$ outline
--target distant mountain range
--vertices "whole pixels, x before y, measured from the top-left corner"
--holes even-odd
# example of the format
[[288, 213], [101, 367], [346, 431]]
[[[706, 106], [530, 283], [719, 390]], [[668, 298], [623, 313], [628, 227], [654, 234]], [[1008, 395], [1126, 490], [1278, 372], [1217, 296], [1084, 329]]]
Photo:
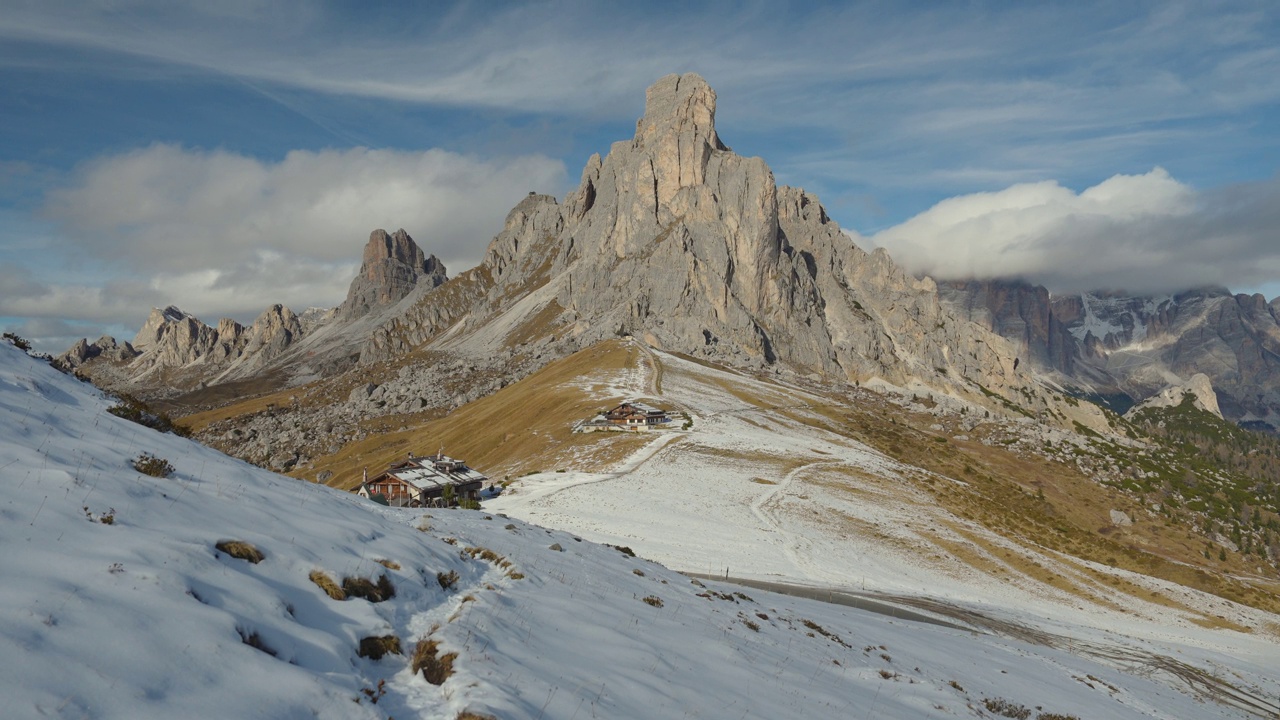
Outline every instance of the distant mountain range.
[[1202, 373], [1210, 379], [1224, 417], [1250, 427], [1274, 431], [1280, 428], [1280, 297], [1268, 303], [1262, 295], [1234, 295], [1224, 288], [1201, 288], [1163, 296], [1134, 296], [1113, 292], [1051, 297], [1044, 288], [1017, 281], [985, 280], [940, 283], [942, 301], [954, 311], [1011, 341], [1033, 368], [1078, 391], [1114, 405], [1120, 410]]

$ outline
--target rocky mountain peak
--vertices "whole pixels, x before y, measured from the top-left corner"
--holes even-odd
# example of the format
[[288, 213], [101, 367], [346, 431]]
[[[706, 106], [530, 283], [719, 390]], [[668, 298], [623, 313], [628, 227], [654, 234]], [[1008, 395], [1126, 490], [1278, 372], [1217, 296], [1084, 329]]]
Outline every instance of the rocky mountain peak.
[[637, 124], [635, 143], [645, 148], [654, 160], [655, 192], [658, 205], [668, 205], [680, 188], [704, 184], [711, 151], [727, 149], [719, 140], [715, 128], [716, 94], [701, 76], [691, 73], [683, 75], [669, 75], [660, 79], [647, 90], [645, 112]]
[[363, 261], [359, 272], [351, 285], [346, 299], [337, 312], [337, 318], [347, 320], [362, 316], [374, 309], [392, 305], [410, 293], [423, 277], [434, 285], [442, 284], [447, 278], [444, 266], [434, 255], [427, 257], [405, 230], [401, 229], [389, 234], [382, 228], [372, 232], [363, 252]]
[[164, 328], [171, 323], [177, 323], [191, 316], [175, 306], [171, 305], [163, 309], [153, 308], [146, 321], [137, 334], [132, 344], [135, 349], [143, 350], [157, 342]]

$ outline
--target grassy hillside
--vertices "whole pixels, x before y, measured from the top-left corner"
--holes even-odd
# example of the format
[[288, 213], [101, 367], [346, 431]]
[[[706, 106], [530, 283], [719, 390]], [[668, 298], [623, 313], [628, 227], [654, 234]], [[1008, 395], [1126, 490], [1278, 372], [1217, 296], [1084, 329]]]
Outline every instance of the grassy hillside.
[[572, 425], [631, 396], [616, 386], [616, 376], [644, 373], [646, 357], [635, 345], [610, 340], [553, 363], [532, 376], [444, 416], [403, 430], [380, 433], [342, 448], [338, 453], [316, 459], [306, 474], [326, 470], [334, 472], [329, 484], [345, 489], [357, 487], [364, 467], [373, 474], [410, 452], [422, 454], [444, 448], [449, 455], [465, 459], [471, 465], [498, 480], [532, 471], [566, 469], [600, 471], [641, 446], [645, 438], [615, 433], [572, 434]]

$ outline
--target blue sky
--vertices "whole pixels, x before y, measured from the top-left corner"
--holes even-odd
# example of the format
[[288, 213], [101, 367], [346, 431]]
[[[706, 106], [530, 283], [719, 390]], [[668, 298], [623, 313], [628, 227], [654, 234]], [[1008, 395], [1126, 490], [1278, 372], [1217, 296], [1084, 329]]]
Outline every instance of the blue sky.
[[912, 270], [947, 277], [1019, 275], [1063, 293], [1105, 286], [1155, 293], [1208, 282], [1280, 295], [1280, 41], [1280, 12], [1273, 3], [707, 3], [693, 10], [676, 3], [324, 3], [242, 0], [211, 3], [0, 1], [0, 324], [54, 350], [106, 331], [129, 338], [152, 306], [174, 303], [212, 323], [225, 314], [246, 322], [274, 301], [299, 309], [339, 303], [371, 229], [403, 227], [456, 273], [476, 263], [510, 207], [530, 189], [562, 194], [575, 184], [587, 156], [632, 135], [647, 86], [666, 72], [699, 72], [718, 91], [718, 133], [738, 153], [764, 157], [780, 182], [813, 190], [859, 245], [883, 245]]

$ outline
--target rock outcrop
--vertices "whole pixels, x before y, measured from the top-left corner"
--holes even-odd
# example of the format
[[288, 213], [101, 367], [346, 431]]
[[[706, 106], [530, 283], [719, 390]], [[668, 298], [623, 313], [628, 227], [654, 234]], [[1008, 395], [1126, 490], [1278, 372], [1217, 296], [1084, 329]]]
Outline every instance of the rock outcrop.
[[389, 235], [383, 228], [372, 232], [363, 252], [362, 266], [350, 286], [346, 299], [337, 309], [336, 316], [338, 320], [348, 320], [365, 315], [374, 310], [395, 304], [415, 289], [419, 282], [427, 282], [432, 288], [447, 281], [445, 266], [433, 255], [427, 257], [403, 228]]
[[65, 353], [56, 359], [59, 364], [64, 367], [74, 369], [93, 359], [99, 358], [116, 363], [128, 362], [138, 356], [139, 352], [128, 342], [118, 343], [115, 338], [105, 335], [90, 344], [86, 339], [79, 340]]
[[1187, 381], [1166, 388], [1132, 408], [1125, 416], [1131, 416], [1144, 409], [1150, 408], [1174, 407], [1181, 404], [1186, 396], [1191, 396], [1194, 407], [1214, 415], [1221, 419], [1223, 416], [1219, 407], [1217, 396], [1212, 387], [1209, 377], [1203, 373], [1196, 373]]

